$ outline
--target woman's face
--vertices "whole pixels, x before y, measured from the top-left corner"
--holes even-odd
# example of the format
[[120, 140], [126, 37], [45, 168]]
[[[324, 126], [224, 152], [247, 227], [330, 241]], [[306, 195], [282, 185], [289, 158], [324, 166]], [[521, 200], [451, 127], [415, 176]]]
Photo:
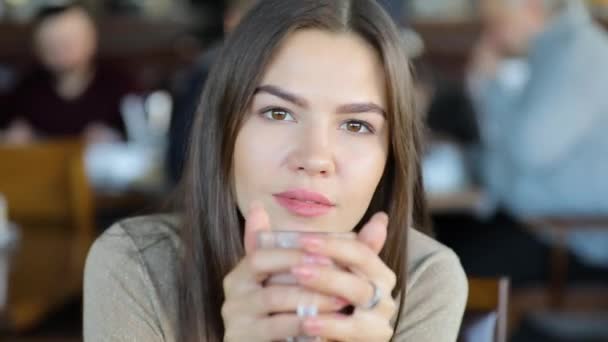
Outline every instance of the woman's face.
[[281, 45], [266, 71], [254, 97], [243, 125], [237, 136], [234, 154], [234, 183], [239, 210], [244, 214], [252, 201], [263, 202], [274, 230], [325, 231], [340, 232], [352, 230], [365, 213], [383, 173], [389, 152], [389, 128], [386, 118], [387, 106], [385, 76], [378, 53], [360, 37], [351, 33], [334, 33], [311, 29], [295, 32]]
[[41, 24], [36, 33], [36, 44], [38, 53], [42, 63], [54, 73], [61, 73], [74, 70], [88, 66], [94, 57], [96, 46], [96, 36], [95, 29], [90, 17], [82, 9], [72, 9], [55, 17], [47, 19]]

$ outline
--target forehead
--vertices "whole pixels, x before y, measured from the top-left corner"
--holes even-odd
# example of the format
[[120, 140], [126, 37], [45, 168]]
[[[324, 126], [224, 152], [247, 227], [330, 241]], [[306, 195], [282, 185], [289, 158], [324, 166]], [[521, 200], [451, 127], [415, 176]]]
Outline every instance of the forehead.
[[297, 31], [287, 37], [278, 49], [264, 74], [262, 84], [270, 84], [279, 86], [308, 97], [344, 102], [351, 102], [355, 100], [376, 101], [381, 105], [385, 105], [386, 87], [384, 68], [377, 51], [361, 37], [353, 33], [336, 33], [314, 29]]
[[46, 35], [56, 33], [73, 33], [85, 31], [92, 26], [91, 20], [85, 12], [79, 9], [72, 9], [52, 17], [48, 18], [41, 22], [37, 30], [37, 35]]

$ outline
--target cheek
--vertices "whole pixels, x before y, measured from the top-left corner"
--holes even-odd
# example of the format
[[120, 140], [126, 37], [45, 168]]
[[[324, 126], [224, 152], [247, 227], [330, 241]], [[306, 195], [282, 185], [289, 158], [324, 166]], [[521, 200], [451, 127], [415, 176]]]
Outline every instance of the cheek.
[[273, 169], [276, 169], [279, 164], [285, 149], [281, 147], [285, 144], [278, 132], [265, 132], [264, 125], [260, 125], [256, 118], [250, 118], [243, 125], [236, 139], [233, 160], [233, 182], [237, 201], [241, 210], [249, 205], [250, 201], [255, 198], [257, 193], [266, 187], [267, 184], [272, 184]]
[[343, 198], [347, 201], [348, 207], [361, 211], [362, 210], [361, 216], [367, 208], [382, 176], [386, 164], [388, 147], [386, 142], [368, 142], [367, 143], [351, 144], [345, 144], [339, 152], [338, 157], [339, 170], [341, 170], [341, 190]]

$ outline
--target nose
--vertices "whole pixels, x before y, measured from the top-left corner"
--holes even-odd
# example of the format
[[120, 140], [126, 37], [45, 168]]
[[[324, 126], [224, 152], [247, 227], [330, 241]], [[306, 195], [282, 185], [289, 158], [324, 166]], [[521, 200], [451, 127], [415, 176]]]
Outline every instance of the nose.
[[304, 173], [312, 177], [325, 177], [333, 175], [336, 167], [335, 164], [332, 140], [328, 133], [318, 129], [314, 131], [310, 130], [303, 131], [295, 140], [296, 148], [292, 150], [288, 158], [288, 166], [293, 172]]

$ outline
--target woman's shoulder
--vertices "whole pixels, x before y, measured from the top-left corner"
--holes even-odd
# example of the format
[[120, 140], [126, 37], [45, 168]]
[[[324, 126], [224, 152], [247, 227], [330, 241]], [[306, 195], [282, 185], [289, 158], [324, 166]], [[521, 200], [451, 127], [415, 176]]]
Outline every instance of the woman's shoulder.
[[97, 249], [114, 253], [122, 254], [126, 257], [135, 257], [148, 266], [155, 265], [154, 260], [160, 256], [177, 255], [180, 243], [178, 231], [179, 227], [179, 218], [174, 215], [154, 215], [152, 216], [144, 216], [131, 218], [120, 221], [114, 224], [98, 237], [91, 249], [93, 250]]
[[458, 333], [468, 294], [468, 281], [457, 255], [449, 248], [430, 237], [414, 229], [410, 229], [408, 239], [408, 268], [405, 306], [397, 336], [397, 341], [409, 340], [422, 341], [455, 341]]
[[462, 282], [466, 280], [466, 276], [457, 255], [451, 249], [425, 234], [415, 229], [410, 229], [408, 239], [408, 282], [410, 286], [414, 285], [419, 278], [424, 275], [426, 280], [431, 280], [434, 278], [429, 276], [429, 272], [438, 278], [437, 280], [443, 280], [447, 277], [453, 278], [450, 280]]
[[145, 252], [150, 249], [167, 248], [176, 248], [179, 242], [179, 230], [180, 220], [178, 215], [164, 214], [159, 215], [143, 216], [125, 219], [116, 223], [106, 230], [97, 240], [106, 243], [118, 242], [127, 239], [138, 251]]
[[126, 219], [115, 224], [109, 228], [95, 241], [88, 254], [85, 272], [84, 306], [85, 316], [85, 336], [102, 336], [106, 331], [111, 330], [123, 319], [133, 325], [144, 324], [140, 322], [131, 322], [129, 317], [142, 317], [146, 326], [154, 329], [140, 328], [137, 332], [161, 336], [172, 332], [175, 325], [177, 301], [176, 293], [177, 275], [180, 245], [178, 232], [179, 220], [177, 216], [169, 215], [158, 215]]
[[109, 228], [96, 240], [89, 253], [89, 259], [93, 258], [118, 261], [113, 266], [118, 273], [122, 270], [128, 273], [130, 265], [137, 265], [154, 285], [172, 283], [178, 266], [179, 252], [181, 244], [178, 231], [180, 221], [177, 215], [154, 215], [129, 218], [116, 223]]

